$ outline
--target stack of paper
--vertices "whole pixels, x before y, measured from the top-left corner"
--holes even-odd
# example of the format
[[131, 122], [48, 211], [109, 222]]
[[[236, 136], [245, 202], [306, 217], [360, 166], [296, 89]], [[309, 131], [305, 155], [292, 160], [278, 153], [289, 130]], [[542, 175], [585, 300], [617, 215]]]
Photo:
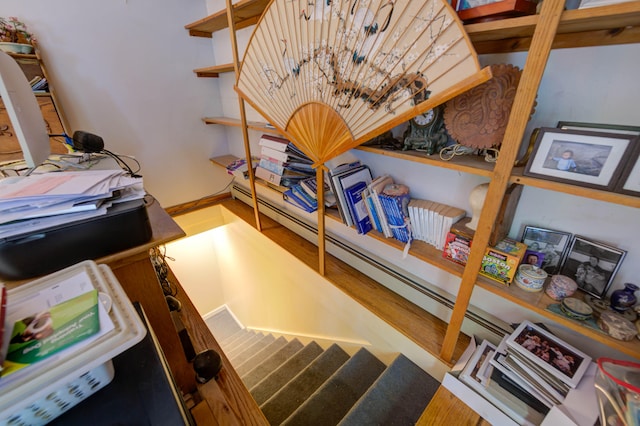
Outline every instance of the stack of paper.
[[16, 178], [7, 178], [0, 180], [0, 238], [6, 238], [55, 226], [106, 214], [108, 207], [115, 203], [139, 199], [145, 196], [142, 179], [130, 177], [120, 170], [96, 170], [94, 171], [71, 171], [37, 174]]

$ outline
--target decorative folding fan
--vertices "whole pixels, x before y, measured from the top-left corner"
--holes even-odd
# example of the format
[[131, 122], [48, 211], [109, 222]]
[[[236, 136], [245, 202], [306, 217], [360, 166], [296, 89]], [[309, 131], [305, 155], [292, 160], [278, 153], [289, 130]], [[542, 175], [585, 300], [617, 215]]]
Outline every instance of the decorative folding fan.
[[272, 0], [258, 23], [247, 48], [238, 76], [236, 90], [242, 97], [319, 166], [328, 160], [489, 79], [492, 75], [489, 68], [481, 70], [474, 50], [455, 12], [445, 0]]

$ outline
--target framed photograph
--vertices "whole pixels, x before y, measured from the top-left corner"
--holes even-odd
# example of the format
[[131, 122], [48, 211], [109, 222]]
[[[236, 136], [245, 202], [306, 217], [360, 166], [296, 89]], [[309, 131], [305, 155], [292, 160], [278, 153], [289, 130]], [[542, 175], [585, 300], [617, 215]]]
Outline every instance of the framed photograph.
[[625, 194], [627, 195], [640, 196], [640, 143], [638, 143], [636, 149], [623, 170], [614, 189], [615, 192]]
[[575, 280], [581, 290], [597, 298], [602, 299], [606, 294], [622, 262], [626, 255], [626, 251], [600, 243], [591, 241], [581, 236], [575, 236], [561, 269], [561, 274], [569, 277]]
[[508, 347], [532, 364], [533, 368], [538, 368], [573, 388], [577, 386], [588, 367], [591, 361], [590, 357], [542, 328], [528, 321], [524, 321], [509, 337], [506, 342]]
[[542, 252], [532, 250], [528, 249], [525, 253], [522, 263], [527, 264], [533, 265], [541, 268], [544, 260], [545, 254]]
[[558, 273], [571, 242], [572, 234], [564, 232], [530, 226], [525, 226], [522, 238], [522, 242], [526, 244], [529, 250], [535, 252], [539, 252], [544, 255], [542, 261], [541, 266], [548, 274], [552, 275]]
[[615, 133], [631, 135], [640, 136], [640, 126], [634, 126], [610, 124], [563, 121], [559, 121], [557, 125], [558, 128], [566, 130], [576, 130], [600, 132]]
[[605, 190], [613, 190], [618, 178], [621, 174], [628, 159], [634, 150], [637, 140], [637, 136], [628, 134], [612, 133], [551, 128], [541, 128], [536, 141], [530, 158], [524, 171], [524, 175], [571, 184]]

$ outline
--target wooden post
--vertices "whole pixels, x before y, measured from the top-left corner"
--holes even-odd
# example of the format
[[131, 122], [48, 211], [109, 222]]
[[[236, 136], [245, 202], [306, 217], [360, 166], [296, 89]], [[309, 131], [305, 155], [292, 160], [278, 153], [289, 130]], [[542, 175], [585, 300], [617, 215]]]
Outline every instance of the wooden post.
[[542, 5], [538, 20], [513, 105], [500, 152], [489, 187], [478, 225], [476, 230], [470, 255], [464, 271], [455, 304], [441, 351], [441, 357], [449, 363], [452, 359], [453, 353], [477, 278], [486, 247], [489, 243], [490, 236], [508, 184], [512, 168], [518, 154], [523, 135], [536, 99], [538, 89], [564, 7], [564, 0], [546, 0]]

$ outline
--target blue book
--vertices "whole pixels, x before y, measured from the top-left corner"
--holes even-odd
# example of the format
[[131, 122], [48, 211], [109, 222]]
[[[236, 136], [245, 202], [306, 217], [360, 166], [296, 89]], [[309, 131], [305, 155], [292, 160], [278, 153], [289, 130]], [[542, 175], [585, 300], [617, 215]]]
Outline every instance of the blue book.
[[374, 202], [370, 193], [365, 193], [364, 198], [366, 204], [367, 210], [374, 226], [375, 230], [382, 233], [383, 232], [382, 227]]
[[304, 202], [310, 207], [316, 209], [317, 209], [317, 200], [308, 195], [304, 190], [299, 183], [292, 186], [291, 189], [295, 196], [296, 196]]
[[290, 188], [283, 193], [283, 198], [286, 202], [299, 208], [309, 213], [313, 212], [317, 210], [316, 208], [312, 208], [310, 207], [295, 195], [291, 188]]
[[358, 233], [365, 234], [373, 229], [372, 223], [367, 211], [363, 194], [367, 187], [367, 182], [361, 181], [344, 190], [346, 199], [347, 198], [349, 210]]
[[[393, 184], [388, 186], [379, 197], [384, 209], [394, 237], [400, 241], [407, 243], [410, 237], [409, 235], [408, 222], [409, 223], [407, 206], [410, 198], [406, 187]], [[406, 188], [406, 191], [398, 191], [401, 187]], [[393, 187], [388, 190], [388, 187]]]

